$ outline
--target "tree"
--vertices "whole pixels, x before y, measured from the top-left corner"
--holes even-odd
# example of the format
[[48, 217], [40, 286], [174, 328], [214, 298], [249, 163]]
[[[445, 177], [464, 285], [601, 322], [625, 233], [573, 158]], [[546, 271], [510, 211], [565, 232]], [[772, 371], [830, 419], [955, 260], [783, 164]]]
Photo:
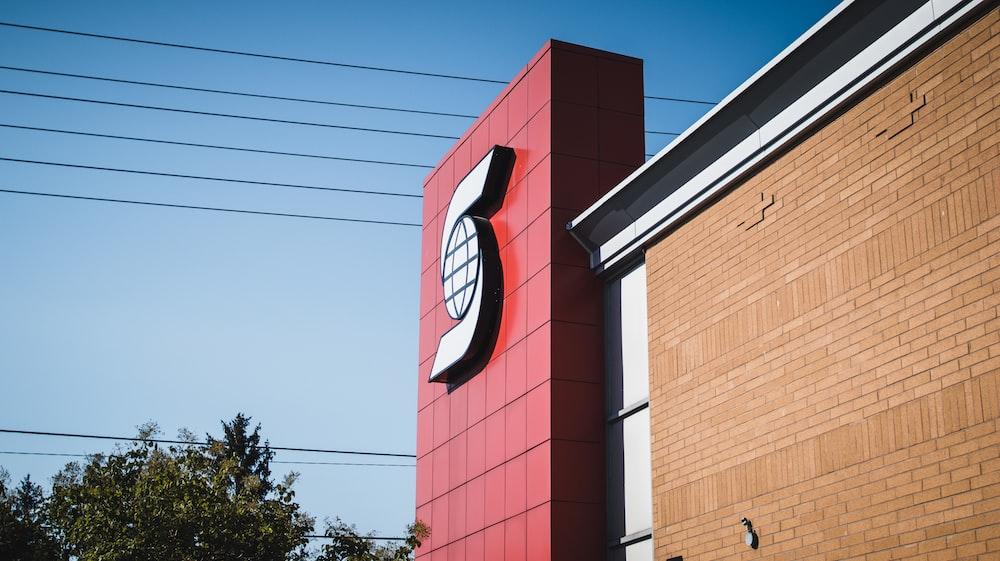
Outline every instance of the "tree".
[[[307, 534], [313, 529], [313, 520], [298, 509], [292, 488], [296, 474], [289, 474], [281, 484], [272, 482], [268, 466], [270, 451], [248, 453], [247, 447], [257, 448], [252, 436], [245, 438], [246, 418], [239, 416], [223, 428], [235, 429], [227, 442], [214, 441], [209, 447], [192, 444], [162, 448], [152, 442], [135, 443], [107, 456], [94, 456], [84, 465], [70, 464], [55, 477], [50, 510], [54, 524], [62, 530], [70, 553], [83, 561], [125, 561], [155, 559], [162, 561], [273, 561], [306, 559]], [[140, 431], [140, 438], [148, 438], [158, 432], [153, 424]]]
[[430, 534], [429, 528], [419, 520], [407, 527], [407, 535], [404, 544], [380, 543], [372, 539], [372, 535], [360, 535], [354, 525], [348, 525], [338, 518], [333, 521], [327, 521], [324, 535], [332, 539], [322, 546], [316, 561], [406, 561], [412, 559], [411, 554]]
[[240, 413], [230, 422], [223, 422], [223, 440], [217, 440], [210, 435], [206, 435], [210, 454], [213, 458], [214, 465], [218, 468], [226, 461], [235, 462], [230, 477], [231, 490], [238, 494], [248, 488], [253, 489], [258, 498], [262, 498], [272, 491], [270, 463], [274, 455], [266, 440], [261, 446], [260, 423], [257, 424], [252, 433], [247, 434], [251, 418]]
[[232, 421], [222, 423], [223, 438], [208, 437], [203, 445], [189, 431], [181, 431], [182, 444], [164, 448], [148, 440], [159, 432], [154, 423], [140, 428], [138, 442], [120, 447], [112, 454], [90, 456], [86, 462], [69, 464], [53, 478], [52, 494], [48, 497], [27, 477], [17, 489], [9, 490], [4, 472], [0, 468], [0, 561], [67, 561], [70, 557], [83, 561], [399, 561], [411, 560], [413, 552], [430, 533], [420, 521], [410, 526], [404, 544], [379, 543], [339, 520], [327, 523], [325, 533], [332, 541], [310, 549], [308, 536], [314, 529], [314, 520], [299, 509], [293, 488], [297, 473], [290, 473], [279, 483], [272, 478], [270, 463], [275, 455], [261, 435], [259, 423], [251, 430], [250, 418], [239, 413]]
[[7, 561], [55, 561], [69, 559], [47, 524], [46, 501], [42, 488], [31, 481], [30, 476], [26, 476], [15, 489], [8, 488], [9, 475], [0, 468], [0, 559]]

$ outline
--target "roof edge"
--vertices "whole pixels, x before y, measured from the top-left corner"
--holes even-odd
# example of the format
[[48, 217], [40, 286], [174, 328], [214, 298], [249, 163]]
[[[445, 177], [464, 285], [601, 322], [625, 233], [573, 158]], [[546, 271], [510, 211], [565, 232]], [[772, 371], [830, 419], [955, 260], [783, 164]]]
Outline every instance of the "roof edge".
[[[624, 261], [692, 212], [710, 203], [714, 195], [742, 178], [770, 156], [792, 144], [825, 118], [852, 101], [879, 79], [908, 62], [929, 43], [988, 4], [991, 0], [929, 0], [919, 3], [885, 1], [879, 16], [885, 25], [894, 25], [875, 37], [866, 37], [863, 32], [874, 12], [867, 4], [845, 0], [754, 74], [682, 134], [566, 226], [574, 238], [591, 254], [591, 267], [600, 273]], [[786, 99], [762, 98], [762, 93], [778, 92], [795, 78], [796, 66], [781, 63], [830, 55], [829, 47], [831, 35], [846, 46], [841, 64], [821, 68], [810, 88]], [[766, 120], [760, 119], [761, 107], [768, 103], [777, 108]]]

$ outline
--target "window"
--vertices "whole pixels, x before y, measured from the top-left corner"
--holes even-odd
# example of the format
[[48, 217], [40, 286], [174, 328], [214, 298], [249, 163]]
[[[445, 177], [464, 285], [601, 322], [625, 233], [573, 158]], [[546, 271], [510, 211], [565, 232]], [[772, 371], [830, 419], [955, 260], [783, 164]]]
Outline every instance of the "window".
[[606, 291], [607, 389], [608, 519], [609, 559], [615, 561], [649, 561], [653, 560], [650, 430], [647, 304], [645, 265], [641, 264], [609, 282]]

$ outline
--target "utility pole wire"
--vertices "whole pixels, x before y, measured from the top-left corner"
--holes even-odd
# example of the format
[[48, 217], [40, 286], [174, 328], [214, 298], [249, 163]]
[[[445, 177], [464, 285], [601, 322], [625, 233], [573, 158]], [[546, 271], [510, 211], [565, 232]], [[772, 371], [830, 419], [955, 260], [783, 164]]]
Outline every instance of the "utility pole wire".
[[[423, 224], [415, 223], [364, 219], [298, 214], [215, 207], [120, 199], [31, 191], [0, 188], [0, 193], [90, 201], [158, 207], [207, 211], [266, 216], [294, 218], [369, 224], [420, 228]], [[10, 432], [1, 430], [0, 432]]]
[[216, 117], [282, 124], [327, 128], [360, 132], [365, 132], [451, 140], [457, 140], [459, 137], [430, 133], [353, 126], [337, 124], [302, 121], [236, 114], [183, 109], [179, 108], [138, 104], [83, 98], [10, 90], [0, 90], [0, 94], [24, 96], [56, 100], [96, 104], [126, 108], [151, 110], [184, 114]]
[[[0, 26], [27, 30], [56, 33], [77, 36], [134, 43], [191, 50], [214, 53], [302, 63], [395, 73], [409, 75], [467, 81], [507, 85], [508, 81], [468, 76], [436, 73], [345, 63], [250, 52], [141, 39], [30, 25], [7, 22], [0, 22]], [[644, 99], [682, 103], [707, 105], [714, 106], [717, 102], [688, 98], [644, 95]]]
[[506, 81], [495, 80], [483, 78], [383, 67], [286, 56], [192, 45], [86, 32], [5, 22], [0, 22], [0, 26], [30, 30], [117, 41], [214, 53], [309, 64], [363, 70], [427, 77], [467, 81], [489, 83], [506, 84]]
[[7, 128], [32, 131], [74, 135], [121, 140], [183, 146], [263, 154], [289, 156], [339, 161], [429, 169], [434, 169], [433, 165], [356, 158], [348, 157], [300, 153], [263, 149], [206, 144], [189, 142], [126, 136], [80, 131], [69, 130], [0, 123], [0, 128]]
[[339, 192], [367, 195], [372, 195], [414, 198], [422, 198], [423, 195], [404, 193], [370, 190], [339, 188], [264, 181], [216, 177], [153, 171], [67, 163], [59, 162], [0, 157], [0, 161], [38, 165], [62, 167], [100, 171], [104, 171], [188, 179], [256, 185]]
[[[375, 463], [351, 462], [333, 462], [311, 461], [283, 461], [273, 460], [269, 463], [275, 464], [306, 465], [356, 466], [371, 467], [415, 467], [415, 464]], [[51, 457], [69, 457], [88, 458], [97, 455], [103, 455], [103, 453], [85, 454], [64, 453], [42, 452], [15, 451], [0, 450], [0, 455], [44, 456]]]
[[[70, 433], [12, 429], [0, 428], [0, 433], [40, 436], [47, 436], [124, 441], [151, 443], [178, 444], [187, 445], [208, 446], [208, 442], [150, 438], [128, 437], [72, 433]], [[271, 450], [339, 454], [415, 458], [415, 454], [407, 454], [363, 451], [326, 449], [273, 446], [267, 445]], [[263, 446], [256, 446], [262, 449]]]
[[6, 66], [0, 65], [0, 70], [4, 70], [67, 77], [124, 84], [166, 88], [185, 91], [219, 94], [273, 100], [305, 103], [363, 109], [460, 118], [476, 119], [476, 115], [454, 113], [360, 104], [313, 99], [281, 96], [240, 91], [224, 90], [164, 83], [122, 79], [100, 76], [69, 73], [30, 68]]

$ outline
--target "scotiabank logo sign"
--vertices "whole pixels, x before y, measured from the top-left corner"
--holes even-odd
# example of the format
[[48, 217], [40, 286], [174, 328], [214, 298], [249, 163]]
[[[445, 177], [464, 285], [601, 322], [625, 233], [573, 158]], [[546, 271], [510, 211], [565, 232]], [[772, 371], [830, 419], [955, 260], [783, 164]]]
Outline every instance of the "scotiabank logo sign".
[[430, 382], [457, 382], [482, 370], [492, 353], [502, 312], [503, 284], [502, 268], [497, 240], [489, 219], [502, 205], [515, 159], [514, 149], [495, 145], [489, 152], [456, 187], [445, 216], [441, 240], [440, 269], [446, 310], [450, 317], [460, 322], [441, 337], [431, 370]]

